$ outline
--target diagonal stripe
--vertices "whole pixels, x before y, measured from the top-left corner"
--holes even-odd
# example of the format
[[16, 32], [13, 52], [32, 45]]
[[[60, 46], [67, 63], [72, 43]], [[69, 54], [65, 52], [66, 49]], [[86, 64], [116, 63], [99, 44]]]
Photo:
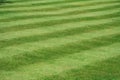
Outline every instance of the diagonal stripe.
[[[9, 70], [7, 71], [12, 70], [18, 67], [27, 65], [32, 64], [36, 62], [41, 62], [45, 60], [46, 61], [48, 60], [49, 62], [49, 58], [51, 61], [51, 59], [55, 59], [59, 57], [65, 56], [66, 55], [75, 53], [87, 50], [90, 50], [98, 47], [105, 46], [115, 43], [120, 42], [120, 34], [112, 34], [114, 35], [105, 36], [97, 38], [92, 39], [90, 40], [79, 42], [79, 41], [75, 43], [69, 44], [60, 48], [52, 49], [48, 48], [50, 49], [46, 49], [44, 50], [45, 49], [38, 51], [34, 51], [37, 52], [33, 54], [33, 53], [28, 55], [28, 54], [21, 55], [12, 57], [12, 59], [8, 59], [7, 57], [7, 60], [1, 59], [0, 62], [1, 66], [0, 64], [0, 70]], [[72, 49], [74, 50], [71, 50]], [[39, 54], [40, 53], [42, 54]]]
[[19, 31], [11, 32], [1, 33], [0, 36], [0, 38], [1, 36], [0, 41], [3, 40], [8, 39], [6, 40], [11, 39], [23, 37], [31, 36], [38, 35], [49, 34], [53, 32], [56, 32], [65, 30], [69, 29], [80, 28], [88, 26], [92, 26], [92, 27], [97, 25], [106, 24], [106, 23], [110, 24], [114, 23], [115, 24], [116, 23], [117, 25], [117, 22], [114, 22], [118, 20], [118, 18], [113, 20], [113, 18], [109, 19], [103, 19], [90, 21], [78, 22], [69, 23], [65, 24], [61, 24], [53, 26], [45, 27], [46, 28], [42, 27], [35, 29], [31, 29]]
[[104, 7], [105, 6], [100, 7], [96, 6], [99, 8], [95, 8], [95, 5], [93, 9], [87, 9], [83, 10], [77, 9], [73, 9], [69, 11], [70, 10], [66, 10], [55, 13], [51, 12], [54, 14], [48, 13], [50, 14], [37, 12], [27, 13], [22, 13], [12, 16], [14, 15], [11, 16], [9, 15], [1, 17], [0, 20], [2, 22], [14, 21], [24, 19], [39, 18], [37, 17], [41, 18], [56, 16], [56, 17], [59, 16], [64, 16], [73, 15], [77, 15], [82, 13], [83, 14], [84, 13], [93, 12], [106, 10], [110, 10], [115, 9], [120, 7], [119, 5], [112, 5], [114, 6], [110, 6]]
[[[112, 11], [111, 9], [111, 12], [107, 13], [109, 12], [105, 11], [101, 12], [102, 11], [98, 12], [94, 12], [90, 14], [91, 13], [80, 15], [75, 15], [68, 17], [70, 16], [64, 17], [66, 16], [57, 18], [55, 16], [55, 19], [51, 18], [53, 19], [49, 18], [48, 19], [46, 18], [44, 19], [43, 20], [38, 18], [39, 19], [33, 19], [29, 20], [31, 19], [26, 20], [18, 21], [17, 22], [13, 24], [14, 21], [10, 22], [4, 23], [5, 24], [1, 23], [1, 25], [3, 25], [0, 29], [0, 31], [1, 33], [7, 31], [7, 30], [12, 31], [22, 30], [27, 29], [37, 28], [42, 27], [56, 25], [66, 23], [74, 22], [78, 22], [82, 21], [100, 19], [105, 18], [103, 19], [108, 18], [110, 18], [108, 17], [114, 18], [119, 16], [119, 11], [118, 10]], [[45, 20], [47, 19], [48, 20], [47, 21]], [[39, 21], [40, 19], [41, 21], [42, 22]], [[7, 24], [9, 23], [9, 25]], [[6, 24], [8, 25], [5, 25]], [[41, 26], [38, 26], [39, 25]]]
[[[50, 38], [55, 38], [64, 37], [65, 36], [78, 34], [87, 32], [99, 30], [104, 29], [108, 29], [112, 27], [114, 27], [111, 25], [114, 25], [115, 28], [116, 27], [120, 27], [118, 25], [120, 24], [118, 23], [112, 23], [112, 24], [108, 24], [98, 25], [100, 24], [93, 26], [85, 27], [81, 27], [70, 29], [65, 30], [61, 31], [57, 31], [52, 33], [48, 33], [41, 35], [35, 35], [31, 36], [23, 37], [17, 39], [17, 38], [9, 40], [4, 40], [0, 41], [0, 48], [3, 48], [8, 46], [19, 45], [20, 44], [33, 42], [42, 40], [46, 40]], [[116, 24], [115, 26], [114, 24]]]

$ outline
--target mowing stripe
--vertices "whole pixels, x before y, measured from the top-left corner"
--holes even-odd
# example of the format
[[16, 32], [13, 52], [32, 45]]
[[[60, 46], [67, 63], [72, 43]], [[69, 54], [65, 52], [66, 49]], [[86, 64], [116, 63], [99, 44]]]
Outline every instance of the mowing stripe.
[[[56, 1], [52, 2], [54, 1], [47, 2], [49, 1], [45, 2], [37, 1], [33, 1], [32, 3], [28, 4], [26, 3], [25, 5], [25, 2], [21, 4], [20, 3], [16, 4], [12, 4], [4, 6], [4, 8], [10, 8], [8, 7], [13, 8], [14, 8], [15, 5], [17, 8], [20, 7], [29, 7], [34, 6], [32, 7], [36, 6], [40, 6], [53, 5], [63, 4], [67, 3], [80, 2], [82, 2], [77, 0], [73, 1], [71, 0], [67, 1], [61, 0], [59, 1]], [[91, 0], [93, 1], [95, 0]], [[84, 0], [84, 2], [85, 2], [85, 1]], [[90, 2], [91, 2], [91, 1], [90, 0]], [[114, 2], [114, 1], [113, 0], [113, 2]]]
[[[44, 80], [68, 80], [72, 79], [70, 80], [74, 80], [78, 78], [79, 78], [83, 80], [91, 80], [96, 77], [98, 77], [102, 80], [103, 79], [107, 79], [106, 75], [107, 77], [108, 75], [110, 79], [113, 78], [116, 80], [119, 80], [120, 79], [119, 75], [120, 71], [119, 71], [120, 69], [119, 64], [120, 66], [119, 60], [120, 62], [120, 55], [116, 56], [115, 56], [107, 59], [98, 61], [94, 63], [87, 65], [81, 68], [82, 67], [80, 67], [73, 69], [67, 70], [69, 71], [65, 70], [65, 71], [61, 73], [56, 75], [56, 74], [51, 75], [48, 77], [46, 76], [42, 78], [39, 77], [39, 79]], [[84, 56], [79, 54], [76, 54], [76, 55], [74, 58], [73, 55], [68, 57], [69, 58], [68, 61], [69, 62], [79, 61], [79, 58], [83, 63], [83, 60], [85, 64], [85, 60], [86, 60], [87, 63], [87, 60], [85, 59], [91, 58], [89, 57], [99, 58], [99, 55], [98, 54], [103, 55], [101, 56], [106, 56], [101, 54], [106, 53], [112, 53], [110, 52], [114, 53], [119, 54], [118, 52], [120, 52], [120, 49], [118, 48], [120, 44], [118, 43], [119, 44], [114, 44], [109, 46], [100, 48], [98, 49], [93, 49], [96, 50], [92, 52], [90, 50], [89, 53], [91, 52], [92, 53], [88, 55], [87, 56], [85, 52], [84, 51]], [[61, 60], [62, 59], [58, 59], [60, 62], [65, 64], [65, 63], [67, 59]], [[69, 67], [71, 66], [78, 65], [78, 63], [74, 64], [76, 63], [72, 64], [67, 64], [66, 62], [67, 66], [69, 65]], [[92, 55], [90, 55], [94, 53], [98, 53], [97, 56], [96, 54]], [[87, 77], [87, 79], [85, 75], [89, 76]], [[83, 57], [78, 57], [81, 56]], [[69, 59], [71, 58], [72, 60]], [[101, 52], [98, 52], [99, 51]], [[96, 73], [97, 72], [99, 73]], [[105, 75], [102, 75], [103, 74]]]
[[[110, 6], [115, 6], [120, 4], [106, 4], [104, 5], [99, 5], [86, 7], [86, 6], [81, 8], [79, 7], [75, 9], [74, 7], [73, 9], [71, 8], [58, 11], [57, 10], [57, 14], [56, 11], [52, 12], [43, 12], [39, 11], [39, 14], [43, 15], [47, 14], [46, 15], [50, 14], [49, 15], [60, 14], [64, 13], [62, 14], [72, 11], [70, 10], [78, 11], [78, 10], [82, 12], [84, 12], [84, 10], [88, 10], [93, 9], [102, 8]], [[33, 11], [30, 13], [31, 12], [27, 12], [27, 15], [25, 11], [25, 13], [21, 13], [21, 12], [13, 14], [14, 13], [10, 14], [10, 12], [6, 12], [2, 13], [4, 14], [3, 17], [0, 18], [1, 19], [6, 19], [7, 17], [10, 18], [8, 17], [13, 17], [17, 16], [15, 17], [20, 16], [26, 16], [30, 14], [33, 13], [37, 14], [36, 13], [36, 11], [33, 12]], [[5, 13], [9, 13], [9, 15], [6, 15]]]
[[[55, 2], [57, 4], [54, 4], [54, 2], [49, 3], [44, 3], [40, 4], [37, 6], [30, 7], [35, 4], [31, 3], [33, 4], [31, 6], [27, 6], [23, 7], [23, 5], [21, 9], [21, 7], [17, 7], [17, 6], [16, 4], [16, 8], [12, 7], [9, 7], [5, 8], [5, 6], [3, 10], [1, 9], [0, 11], [11, 10], [24, 10], [25, 8], [29, 9], [32, 8], [30, 9], [34, 8], [33, 9], [36, 7], [37, 9], [37, 7], [41, 8], [45, 8], [52, 7], [50, 8], [57, 6], [62, 6], [66, 5], [64, 6], [69, 5], [73, 5], [71, 4], [75, 5], [77, 3], [86, 4], [84, 3], [88, 4], [86, 3], [90, 4], [88, 3], [93, 3], [93, 2], [94, 1], [94, 4], [96, 2], [103, 2], [103, 1], [97, 1], [92, 0], [90, 1], [86, 1], [82, 2], [78, 0], [75, 1], [71, 0], [68, 1], [60, 1], [62, 2], [59, 1]], [[110, 2], [119, 2], [117, 1], [109, 1]], [[105, 2], [109, 2], [108, 1], [104, 1]], [[37, 3], [38, 3], [38, 2], [37, 1]], [[52, 3], [52, 4], [51, 5], [51, 3]], [[45, 4], [46, 4], [46, 5], [45, 6]]]
[[[59, 59], [52, 61], [55, 63], [44, 62], [46, 63], [40, 63], [34, 64], [30, 66], [26, 67], [25, 66], [22, 68], [18, 70], [10, 72], [10, 75], [6, 77], [5, 75], [9, 72], [3, 72], [0, 74], [4, 75], [2, 77], [7, 80], [12, 79], [12, 80], [16, 80], [16, 76], [18, 79], [18, 80], [22, 78], [18, 78], [21, 77], [23, 78], [21, 79], [24, 80], [27, 78], [28, 80], [33, 79], [33, 78], [37, 80], [37, 78], [39, 78], [49, 76], [52, 74], [52, 75], [59, 74], [62, 72], [66, 71], [67, 70], [79, 68], [85, 67], [83, 66], [88, 65], [92, 63], [97, 62], [102, 60], [102, 61], [112, 57], [115, 57], [119, 55], [117, 51], [117, 53], [113, 53], [117, 50], [118, 52], [119, 50], [118, 48], [119, 44], [115, 45], [114, 43], [112, 46], [104, 47], [96, 49], [94, 49], [82, 52], [82, 54], [81, 53], [77, 53], [73, 55], [66, 57], [61, 58], [63, 59]], [[93, 52], [94, 50], [96, 51], [100, 50], [99, 51], [97, 55], [96, 52]], [[84, 58], [86, 59], [82, 60], [81, 59], [81, 58]], [[90, 56], [89, 58], [85, 56]], [[80, 58], [78, 56], [80, 56], [82, 57]], [[85, 55], [82, 55], [83, 53]], [[79, 64], [81, 65], [76, 65]], [[37, 72], [37, 77], [36, 75]], [[77, 59], [76, 57], [77, 57], [78, 57]], [[32, 78], [31, 76], [32, 74]], [[89, 54], [90, 53], [92, 54]]]
[[[102, 70], [103, 67], [103, 71], [99, 72], [96, 67], [92, 66], [91, 70], [95, 70], [90, 72], [84, 73], [82, 75], [89, 78], [84, 78], [85, 80], [104, 79], [108, 80], [119, 79], [119, 70], [117, 74], [116, 70], [119, 69], [119, 63], [115, 65], [110, 61], [111, 65], [103, 66], [107, 64], [106, 60], [111, 60], [116, 57], [117, 63], [120, 56], [120, 23], [119, 25], [120, 19], [120, 0], [58, 0], [7, 0], [11, 3], [4, 3], [0, 5], [0, 80], [64, 80], [77, 80], [84, 79], [79, 77], [80, 74], [76, 72], [83, 72], [86, 68], [88, 70], [87, 66], [94, 65], [98, 64], [99, 70]], [[88, 73], [93, 72], [95, 77], [91, 77], [94, 76]], [[105, 62], [102, 66], [101, 62]], [[75, 72], [70, 70], [78, 70]], [[105, 69], [109, 70], [106, 73]]]
[[[53, 8], [48, 7], [48, 8], [41, 8], [41, 7], [37, 9], [34, 7], [35, 9], [33, 10], [31, 7], [29, 11], [26, 7], [27, 10], [22, 10], [22, 12], [26, 12], [27, 11], [27, 14], [28, 12], [39, 11], [42, 12], [45, 11], [46, 12], [46, 11], [49, 11], [50, 12], [52, 11], [52, 12], [57, 10], [61, 10], [61, 8], [64, 10], [65, 10], [66, 8], [68, 9], [72, 7], [72, 8], [80, 8], [81, 9], [81, 7], [83, 6], [83, 7], [87, 7], [88, 6], [88, 7], [92, 5], [94, 5], [94, 6], [101, 3], [91, 3], [91, 4], [82, 5], [80, 6], [80, 4], [77, 5], [75, 4], [72, 6], [72, 5], [65, 5], [65, 6], [62, 6], [60, 5], [61, 8], [58, 8], [58, 7], [53, 7]], [[16, 13], [17, 12], [17, 13], [22, 13], [20, 11], [8, 11], [8, 10], [7, 11], [0, 11], [0, 13], [3, 13], [4, 14], [4, 13], [10, 13], [11, 12], [13, 13], [13, 12]], [[106, 4], [106, 5], [110, 5], [111, 4], [111, 5], [114, 4], [115, 5], [116, 4], [117, 5], [118, 4], [119, 5], [119, 3], [104, 3], [102, 2], [101, 4], [103, 4], [103, 5]], [[41, 9], [40, 8], [41, 8]]]
[[[108, 6], [115, 6], [115, 5], [120, 5], [118, 3], [111, 3], [111, 4], [98, 4], [98, 5], [94, 5], [93, 4], [89, 6], [89, 5], [88, 6], [83, 6], [83, 7], [79, 6], [75, 8], [70, 6], [71, 7], [66, 9], [66, 8], [61, 9], [59, 11], [57, 11], [57, 13], [56, 13], [56, 11], [53, 11], [51, 12], [50, 10], [49, 12], [46, 12], [47, 11], [44, 12], [39, 10], [39, 11], [32, 11], [32, 12], [30, 12], [31, 10], [29, 10], [29, 12], [25, 12], [24, 10], [23, 12], [19, 12], [17, 11], [17, 13], [16, 12], [12, 12], [11, 15], [10, 12], [7, 11], [8, 12], [4, 11], [4, 12], [0, 12], [0, 14], [2, 14], [3, 16], [3, 18], [6, 17], [7, 14], [6, 13], [9, 13], [8, 15], [9, 15], [9, 16], [7, 16], [7, 17], [10, 17], [10, 16], [20, 16], [20, 15], [23, 15], [24, 16], [25, 13], [27, 15], [27, 14], [29, 15], [29, 14], [36, 13], [37, 12], [38, 13], [39, 12], [39, 14], [45, 15], [44, 14], [61, 14], [61, 13], [70, 12], [71, 10], [74, 10], [74, 11], [76, 10], [77, 12], [78, 10], [84, 11], [84, 10], [89, 10], [89, 9], [103, 8], [103, 7], [108, 7]], [[94, 3], [95, 4], [95, 3]], [[3, 14], [2, 13], [3, 13]], [[13, 15], [14, 14], [14, 15]], [[2, 18], [1, 19], [2, 19]]]
[[[34, 5], [49, 5], [52, 4], [53, 6], [55, 4], [63, 3], [64, 2], [65, 3], [65, 2], [76, 2], [77, 1], [77, 2], [83, 2], [83, 3], [87, 1], [87, 2], [91, 2], [92, 1], [93, 2], [94, 1], [94, 2], [99, 2], [95, 0], [91, 0], [91, 1], [85, 0], [83, 1], [83, 0], [80, 0], [80, 1], [79, 0], [74, 0], [74, 1], [70, 0], [69, 1], [67, 0], [67, 1], [64, 1], [64, 0], [59, 0], [59, 1], [57, 1], [55, 0], [53, 1], [53, 0], [52, 1], [40, 1], [38, 0], [38, 1], [30, 1], [30, 2], [25, 2], [23, 3], [23, 2], [21, 3], [19, 2], [19, 3], [15, 3], [15, 4], [13, 3], [13, 4], [4, 5], [3, 7], [13, 7], [13, 6], [17, 6], [18, 7], [30, 6], [33, 5], [34, 6]], [[111, 0], [111, 1], [118, 1], [118, 0]], [[107, 1], [107, 0], [104, 0], [104, 1]], [[102, 0], [101, 1], [102, 1]], [[109, 1], [110, 1], [110, 0]]]
[[65, 16], [72, 15], [77, 15], [83, 13], [93, 12], [106, 10], [110, 10], [118, 8], [120, 8], [120, 5], [111, 5], [113, 6], [109, 6], [103, 7], [105, 6], [100, 7], [96, 6], [99, 8], [95, 8], [95, 5], [94, 8], [96, 9], [89, 9], [85, 10], [87, 9], [83, 10], [77, 9], [72, 9], [72, 11], [70, 10], [71, 11], [67, 10], [61, 12], [63, 13], [59, 12], [51, 14], [42, 13], [42, 15], [40, 12], [26, 13], [22, 14], [24, 13], [21, 14], [18, 14], [13, 16], [12, 14], [12, 16], [10, 15], [1, 17], [0, 20], [2, 22], [6, 22], [19, 20], [26, 19], [37, 18], [41, 18], [45, 17], [43, 18], [48, 17], [57, 16], [55, 17], [59, 16], [63, 16], [67, 15]]
[[108, 24], [106, 23], [111, 24], [115, 23], [114, 24], [116, 23], [117, 25], [118, 19], [118, 18], [113, 20], [113, 18], [109, 19], [107, 19], [95, 20], [91, 21], [77, 22], [70, 23], [57, 25], [46, 27], [42, 27], [35, 29], [31, 29], [19, 31], [11, 32], [1, 33], [0, 36], [0, 41], [7, 39], [7, 40], [10, 39], [18, 38], [23, 37], [31, 36], [38, 35], [49, 34], [55, 32], [61, 31], [69, 29], [80, 28], [88, 26], [92, 26], [90, 27], [97, 25], [106, 24]]
[[[16, 21], [9, 22], [3, 23], [0, 24], [4, 26], [1, 26], [0, 31], [0, 33], [2, 33], [8, 30], [10, 31], [14, 31], [28, 29], [43, 27], [48, 26], [56, 25], [66, 23], [74, 22], [78, 22], [82, 21], [100, 19], [105, 18], [103, 19], [107, 18], [112, 17], [110, 18], [119, 17], [119, 10], [107, 10], [112, 12], [107, 13], [109, 12], [106, 11], [94, 12], [90, 13], [92, 14], [89, 13], [77, 15], [74, 15], [69, 17], [67, 16], [51, 18], [40, 19], [39, 18], [37, 19], [32, 19]], [[42, 20], [41, 22], [38, 20]], [[45, 20], [47, 19], [47, 21]]]
[[[0, 53], [1, 57], [5, 58], [3, 57], [8, 57], [16, 55], [28, 53], [28, 54], [32, 53], [30, 54], [34, 54], [38, 51], [45, 49], [45, 50], [51, 48], [49, 49], [53, 48], [55, 50], [54, 48], [58, 48], [58, 50], [60, 46], [62, 46], [73, 43], [91, 39], [97, 37], [105, 36], [114, 34], [118, 34], [119, 32], [119, 28], [111, 28], [113, 29], [108, 29], [97, 31], [95, 31], [87, 33], [74, 35], [61, 38], [55, 38], [47, 40], [35, 42], [28, 43], [20, 45], [8, 47], [6, 48], [0, 49], [2, 54], [1, 55]], [[58, 42], [59, 40], [59, 44]], [[90, 35], [92, 36], [89, 36]]]
[[[6, 80], [13, 79], [11, 80], [16, 80], [17, 77], [19, 79], [17, 80], [21, 79], [21, 78], [18, 77], [22, 77], [22, 79], [22, 80], [26, 80], [26, 77], [29, 80], [34, 78], [35, 80], [39, 79], [37, 80], [41, 79], [42, 80], [41, 76], [42, 77], [46, 77], [47, 76], [54, 75], [58, 74], [58, 75], [62, 72], [72, 69], [80, 68], [84, 68], [85, 65], [88, 65], [92, 63], [105, 60], [109, 58], [118, 56], [119, 54], [118, 55], [119, 50], [118, 46], [120, 45], [118, 44], [113, 44], [113, 45], [105, 47], [100, 48], [87, 51], [86, 51], [82, 53], [83, 54], [85, 55], [81, 56], [81, 53], [76, 53], [76, 54], [66, 57], [65, 57], [61, 59], [54, 60], [54, 63], [43, 63], [37, 64], [39, 63], [26, 67], [24, 67], [19, 70], [12, 72], [8, 73], [10, 72], [5, 72], [1, 73], [2, 75], [1, 74], [2, 78], [4, 78]], [[6, 77], [5, 75], [9, 73], [10, 74], [12, 74]], [[85, 57], [87, 56], [91, 56], [86, 58], [85, 58], [83, 62], [83, 59]], [[81, 58], [75, 58], [77, 57], [80, 56], [82, 57]], [[96, 51], [99, 51], [97, 55], [96, 52]], [[114, 52], [117, 51], [118, 51], [118, 52]], [[37, 76], [36, 74], [37, 72]], [[92, 54], [89, 54], [90, 53]], [[82, 58], [82, 61], [81, 59]], [[78, 65], [79, 64], [81, 65]]]
[[[73, 35], [82, 33], [87, 32], [94, 31], [102, 29], [108, 29], [114, 26], [113, 25], [115, 26], [113, 27], [120, 27], [118, 25], [120, 24], [118, 23], [113, 23], [111, 24], [107, 24], [99, 25], [99, 24], [94, 26], [86, 27], [81, 27], [83, 28], [80, 27], [76, 28], [68, 29], [61, 31], [56, 31], [55, 33], [55, 31], [52, 33], [48, 33], [41, 35], [26, 36], [25, 37], [17, 38], [9, 40], [4, 40], [0, 41], [0, 48], [3, 48], [9, 46], [16, 45], [20, 44], [33, 42], [36, 41], [45, 40], [51, 38], [56, 38], [63, 37], [69, 35]], [[117, 25], [114, 25], [115, 24]]]
[[[100, 38], [94, 39], [91, 40], [93, 41], [87, 41], [89, 44], [86, 43], [86, 45], [83, 45], [75, 43], [74, 45], [71, 45], [67, 48], [69, 49], [71, 47], [75, 47], [75, 46], [78, 48], [71, 52], [72, 54], [73, 52], [76, 53], [87, 50], [90, 50], [95, 48], [109, 45], [114, 43], [113, 40], [118, 41], [120, 40], [120, 36], [120, 35], [110, 35], [109, 37], [107, 36], [108, 37], [105, 36]], [[22, 64], [29, 64], [27, 63], [23, 63], [23, 60], [22, 58], [22, 61], [18, 59], [16, 60], [18, 61], [13, 60], [15, 61], [11, 60], [11, 61], [6, 60], [3, 62], [2, 62], [3, 60], [4, 59], [1, 60], [2, 64], [4, 64], [0, 66], [0, 67], [4, 68], [1, 70], [5, 70], [8, 69], [9, 70], [13, 68], [14, 66], [13, 65], [17, 66], [16, 65], [18, 64], [15, 64], [16, 62], [20, 62], [18, 63], [22, 62]], [[35, 59], [37, 58], [35, 57], [38, 57], [34, 55], [33, 57], [32, 55], [32, 61], [33, 59], [36, 61]], [[57, 54], [56, 53], [56, 57], [63, 55], [65, 54]], [[67, 54], [66, 50], [65, 49], [61, 49], [64, 50], [59, 53], [61, 53], [66, 52]], [[25, 59], [24, 60], [29, 60], [30, 61], [31, 59], [29, 58], [24, 57], [23, 58], [27, 58]], [[105, 56], [101, 58], [104, 59], [105, 58], [106, 60], [106, 57], [109, 57], [107, 56], [108, 54]], [[8, 62], [11, 63], [6, 65], [8, 66], [5, 66], [5, 62], [8, 63]], [[54, 51], [50, 50], [50, 52], [55, 52], [55, 49]], [[115, 54], [114, 53], [115, 56], [120, 54], [117, 54], [119, 53]], [[82, 47], [82, 49], [81, 49], [77, 47]], [[30, 55], [25, 55], [30, 57], [31, 57]], [[16, 57], [19, 58], [22, 56], [20, 56]], [[113, 54], [112, 52], [112, 55], [109, 55], [112, 56], [113, 56]], [[38, 61], [40, 58], [39, 56], [39, 59], [37, 59]], [[96, 43], [99, 45], [94, 44]], [[119, 40], [117, 39], [118, 37], [119, 39]], [[104, 52], [103, 55], [105, 55]], [[31, 62], [32, 63], [34, 62], [31, 61]], [[55, 58], [55, 57], [51, 57], [54, 58]], [[99, 59], [98, 56], [97, 58]], [[102, 39], [102, 43], [101, 41]], [[85, 40], [84, 42], [86, 42]], [[58, 53], [58, 51], [56, 52]], [[70, 54], [69, 52], [68, 54]], [[14, 64], [12, 63], [14, 62]], [[11, 68], [10, 66], [11, 64]], [[16, 69], [15, 67], [14, 69]], [[79, 49], [81, 50], [78, 50]], [[91, 57], [90, 58], [91, 60]], [[3, 66], [5, 67], [2, 67]], [[6, 67], [8, 68], [5, 68]]]
[[[106, 36], [99, 38], [91, 39], [93, 40], [82, 41], [70, 44], [67, 44], [67, 46], [64, 46], [60, 48], [52, 49], [52, 48], [38, 51], [34, 51], [37, 53], [32, 54], [34, 53], [30, 54], [29, 52], [29, 55], [27, 54], [16, 56], [15, 56], [10, 59], [8, 59], [8, 58], [4, 60], [5, 59], [1, 59], [0, 62], [1, 66], [0, 64], [0, 70], [12, 70], [20, 66], [31, 64], [35, 63], [36, 62], [40, 62], [45, 61], [51, 59], [49, 60], [56, 58], [64, 56], [68, 54], [71, 54], [83, 51], [92, 49], [96, 47], [104, 46], [112, 44], [118, 42], [120, 42], [120, 34], [114, 34], [112, 35]], [[72, 49], [74, 48], [74, 50], [70, 50]]]

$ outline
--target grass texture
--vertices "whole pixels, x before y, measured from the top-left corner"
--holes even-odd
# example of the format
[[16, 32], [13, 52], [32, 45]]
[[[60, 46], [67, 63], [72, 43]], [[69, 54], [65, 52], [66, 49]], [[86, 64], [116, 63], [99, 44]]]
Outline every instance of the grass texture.
[[0, 80], [120, 80], [120, 22], [120, 0], [8, 0], [0, 5]]

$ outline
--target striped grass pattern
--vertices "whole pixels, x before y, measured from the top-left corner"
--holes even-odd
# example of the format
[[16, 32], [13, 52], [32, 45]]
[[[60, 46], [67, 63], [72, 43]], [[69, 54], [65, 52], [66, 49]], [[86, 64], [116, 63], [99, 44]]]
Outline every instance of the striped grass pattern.
[[9, 3], [2, 3], [0, 6], [0, 80], [120, 80], [120, 22], [120, 0], [8, 0]]

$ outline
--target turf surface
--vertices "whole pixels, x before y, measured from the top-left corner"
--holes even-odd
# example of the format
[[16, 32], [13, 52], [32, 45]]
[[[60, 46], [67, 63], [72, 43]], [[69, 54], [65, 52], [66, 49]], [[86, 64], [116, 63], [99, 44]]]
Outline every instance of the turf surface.
[[8, 1], [0, 4], [0, 80], [120, 80], [120, 22], [120, 0], [6, 0]]

